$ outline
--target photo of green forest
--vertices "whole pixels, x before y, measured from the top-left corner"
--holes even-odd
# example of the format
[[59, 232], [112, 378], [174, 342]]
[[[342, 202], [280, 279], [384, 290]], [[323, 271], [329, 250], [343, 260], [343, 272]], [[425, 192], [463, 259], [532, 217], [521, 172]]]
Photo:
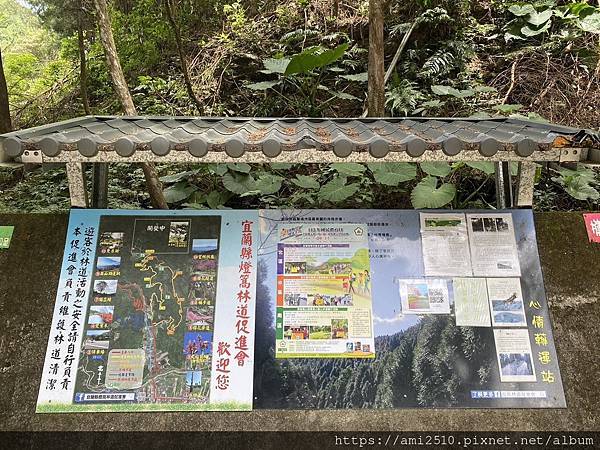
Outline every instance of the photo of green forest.
[[[600, 6], [595, 1], [543, 0], [520, 2], [509, 0], [419, 0], [401, 1], [359, 0], [160, 0], [0, 0], [0, 134], [85, 115], [195, 116], [240, 117], [509, 117], [597, 130], [600, 124], [597, 106], [600, 101]], [[141, 164], [135, 168], [119, 163], [109, 165], [109, 208], [236, 208], [309, 207], [488, 208], [494, 205], [495, 191], [493, 161], [441, 162], [369, 164], [347, 163], [319, 164]], [[69, 210], [66, 170], [60, 165], [24, 165], [6, 158], [0, 161], [0, 212], [56, 212]], [[600, 208], [598, 169], [542, 163], [537, 167], [534, 207], [538, 210], [594, 210]], [[385, 70], [378, 90], [369, 93], [369, 65], [378, 57]], [[370, 45], [372, 29], [384, 31]]]

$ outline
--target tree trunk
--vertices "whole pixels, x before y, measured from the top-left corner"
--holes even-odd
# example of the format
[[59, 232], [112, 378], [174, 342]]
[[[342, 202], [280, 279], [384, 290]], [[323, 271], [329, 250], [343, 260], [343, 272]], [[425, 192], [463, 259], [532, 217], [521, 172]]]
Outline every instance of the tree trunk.
[[203, 105], [195, 93], [193, 87], [188, 68], [184, 49], [181, 37], [181, 33], [175, 17], [175, 6], [173, 2], [175, 0], [165, 0], [164, 4], [167, 17], [173, 30], [180, 61], [181, 69], [183, 75], [186, 88], [188, 95], [195, 105], [199, 113], [202, 113], [203, 109]]
[[369, 0], [369, 47], [368, 70], [368, 116], [373, 117], [381, 117], [385, 115], [384, 58], [384, 23], [383, 4], [382, 0]]
[[83, 10], [82, 5], [80, 0], [78, 12], [78, 42], [80, 62], [80, 89], [82, 104], [86, 115], [90, 115], [91, 113], [88, 96], [87, 83], [87, 66], [84, 36], [82, 18]]
[[12, 131], [12, 126], [10, 114], [9, 100], [8, 95], [8, 90], [3, 68], [1, 49], [0, 51], [0, 134], [5, 133]]
[[[114, 88], [121, 103], [126, 115], [138, 115], [125, 79], [115, 45], [110, 18], [108, 12], [106, 0], [94, 0], [95, 3], [101, 39]], [[168, 205], [164, 197], [162, 186], [153, 163], [141, 163], [153, 208], [168, 209]]]
[[119, 59], [112, 31], [112, 27], [108, 11], [106, 0], [94, 0], [96, 9], [101, 41], [103, 46], [108, 67], [115, 91], [122, 105], [126, 115], [137, 115], [133, 100], [127, 85]]

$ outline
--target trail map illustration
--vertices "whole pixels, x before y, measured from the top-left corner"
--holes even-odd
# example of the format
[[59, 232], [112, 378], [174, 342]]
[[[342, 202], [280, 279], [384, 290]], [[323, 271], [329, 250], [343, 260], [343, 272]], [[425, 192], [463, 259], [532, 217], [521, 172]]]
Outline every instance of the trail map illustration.
[[95, 265], [74, 394], [74, 403], [104, 402], [163, 403], [179, 402], [192, 403], [204, 403], [208, 401], [209, 392], [221, 217], [214, 216], [178, 218], [152, 217], [139, 218], [102, 216], [100, 222]]

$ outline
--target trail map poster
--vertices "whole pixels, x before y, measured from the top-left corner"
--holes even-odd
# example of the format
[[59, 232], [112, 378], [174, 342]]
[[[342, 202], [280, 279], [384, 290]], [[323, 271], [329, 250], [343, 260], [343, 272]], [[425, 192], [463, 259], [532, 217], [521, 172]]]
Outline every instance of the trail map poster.
[[374, 341], [372, 319], [371, 276], [368, 249], [367, 228], [366, 224], [282, 223], [278, 225], [277, 264], [277, 318], [276, 323], [277, 335], [276, 358], [296, 357], [353, 358], [374, 358]]
[[75, 210], [71, 214], [59, 287], [37, 406], [38, 412], [180, 410], [243, 410], [252, 408], [252, 387], [256, 267], [255, 259], [258, 224], [256, 212], [229, 211], [197, 212], [109, 211]]

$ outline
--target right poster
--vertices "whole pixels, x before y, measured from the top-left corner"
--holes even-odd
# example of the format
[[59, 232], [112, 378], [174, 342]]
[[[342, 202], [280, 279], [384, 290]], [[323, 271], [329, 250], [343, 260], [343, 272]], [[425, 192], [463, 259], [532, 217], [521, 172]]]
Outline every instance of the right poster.
[[[522, 408], [553, 408], [566, 406], [540, 266], [532, 212], [528, 210], [481, 211], [327, 210], [261, 210], [258, 252], [255, 368], [254, 373], [254, 408], [274, 408], [295, 409], [441, 407]], [[374, 347], [374, 358], [357, 358], [347, 351], [344, 358], [304, 354], [290, 359], [276, 349], [281, 309], [277, 306], [278, 284], [282, 273], [310, 270], [304, 261], [320, 267], [324, 259], [303, 248], [302, 257], [282, 269], [277, 257], [282, 244], [279, 227], [311, 223], [317, 225], [334, 224], [341, 229], [359, 224], [367, 230], [368, 262], [354, 263], [354, 272], [368, 270]], [[327, 253], [327, 265], [330, 279], [337, 269], [350, 272], [347, 260], [341, 265]], [[294, 295], [288, 302], [304, 305], [304, 295]], [[348, 291], [350, 286], [342, 284], [340, 294], [333, 294], [334, 299]], [[306, 295], [307, 304], [316, 300]], [[355, 287], [364, 286], [357, 278]]]

